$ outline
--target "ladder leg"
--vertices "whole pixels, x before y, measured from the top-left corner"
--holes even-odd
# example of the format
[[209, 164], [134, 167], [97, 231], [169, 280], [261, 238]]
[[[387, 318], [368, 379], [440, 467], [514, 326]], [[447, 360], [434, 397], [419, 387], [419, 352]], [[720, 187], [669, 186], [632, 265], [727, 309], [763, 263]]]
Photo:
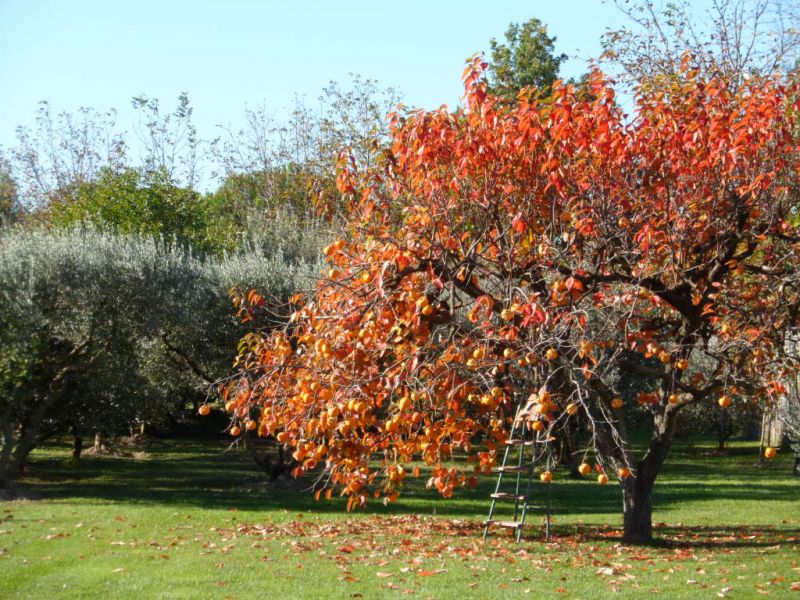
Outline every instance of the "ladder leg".
[[[526, 426], [524, 421], [520, 429], [520, 437], [523, 441], [519, 448], [517, 466], [521, 468], [523, 466], [525, 450], [524, 442], [526, 433]], [[517, 472], [515, 487], [515, 495], [519, 497], [520, 490], [522, 471]], [[520, 503], [518, 498], [515, 498], [514, 509], [514, 520], [516, 521], [519, 513]]]
[[[546, 516], [545, 529], [546, 541], [550, 541], [551, 537], [551, 486], [548, 482], [546, 502]], [[548, 468], [551, 458], [552, 458], [549, 449], [549, 442], [547, 445], [547, 456]]]
[[[484, 528], [483, 535], [483, 539], [487, 538], [490, 525], [488, 521], [491, 521], [496, 507], [497, 499], [493, 497], [487, 520]], [[510, 438], [513, 438], [517, 425], [517, 417], [522, 405], [518, 405], [517, 409], [510, 433]], [[501, 470], [498, 474], [497, 481], [494, 494], [497, 494], [500, 490], [504, 473]], [[506, 466], [511, 446], [506, 446], [503, 456], [502, 466]]]

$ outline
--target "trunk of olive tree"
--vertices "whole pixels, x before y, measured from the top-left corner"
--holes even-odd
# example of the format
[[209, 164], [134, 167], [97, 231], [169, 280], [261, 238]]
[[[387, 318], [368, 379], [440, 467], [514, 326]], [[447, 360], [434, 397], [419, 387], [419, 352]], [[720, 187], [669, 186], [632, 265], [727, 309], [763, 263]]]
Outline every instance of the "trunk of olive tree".
[[67, 377], [72, 373], [87, 368], [100, 356], [99, 352], [84, 362], [81, 362], [89, 345], [90, 339], [74, 348], [63, 358], [55, 371], [48, 374], [28, 400], [29, 404], [20, 410], [22, 417], [12, 419], [10, 406], [4, 411], [0, 425], [2, 429], [3, 446], [0, 452], [0, 488], [10, 486], [21, 473], [30, 453], [42, 439], [42, 426], [49, 411], [55, 407], [62, 395]]
[[7, 487], [11, 483], [7, 479], [7, 468], [11, 460], [11, 456], [14, 444], [14, 435], [13, 426], [10, 419], [10, 407], [5, 410], [0, 418], [0, 432], [2, 435], [2, 446], [0, 449], [0, 488]]

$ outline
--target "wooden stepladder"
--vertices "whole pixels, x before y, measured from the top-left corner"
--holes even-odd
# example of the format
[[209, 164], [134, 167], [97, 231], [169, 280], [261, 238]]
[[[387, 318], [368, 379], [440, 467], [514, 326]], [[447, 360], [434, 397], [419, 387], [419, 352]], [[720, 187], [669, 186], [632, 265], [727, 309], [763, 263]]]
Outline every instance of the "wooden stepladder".
[[[547, 432], [535, 431], [528, 423], [530, 416], [530, 404], [523, 406], [521, 402], [517, 408], [509, 438], [505, 443], [502, 465], [496, 468], [498, 475], [495, 490], [490, 496], [491, 502], [488, 518], [484, 522], [483, 539], [487, 537], [489, 530], [492, 525], [516, 530], [516, 542], [520, 541], [528, 512], [530, 508], [529, 500], [531, 492], [532, 480], [537, 467], [541, 465], [546, 471], [554, 468], [551, 450]], [[497, 504], [501, 502], [514, 502], [513, 520], [495, 519]], [[551, 491], [550, 482], [545, 482], [547, 487], [545, 505], [546, 518], [545, 523], [545, 536], [549, 541], [551, 533]], [[504, 480], [505, 475], [512, 475], [511, 482]], [[503, 490], [513, 485], [513, 491]]]

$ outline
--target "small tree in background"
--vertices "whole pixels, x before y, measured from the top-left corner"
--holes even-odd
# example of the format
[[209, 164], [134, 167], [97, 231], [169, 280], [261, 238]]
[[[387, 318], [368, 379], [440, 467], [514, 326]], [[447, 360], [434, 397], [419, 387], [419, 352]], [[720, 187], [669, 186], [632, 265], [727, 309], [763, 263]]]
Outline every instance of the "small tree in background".
[[548, 35], [547, 28], [540, 20], [533, 18], [522, 24], [511, 23], [505, 33], [506, 44], [500, 43], [494, 38], [490, 41], [491, 57], [489, 64], [490, 89], [494, 94], [514, 100], [523, 88], [535, 87], [543, 91], [548, 91], [557, 78], [561, 63], [568, 58], [565, 54], [554, 55], [555, 38]]
[[260, 288], [268, 305], [280, 305], [299, 288], [308, 286], [307, 274], [315, 268], [300, 257], [289, 258], [293, 248], [285, 246], [283, 252], [266, 254], [265, 244], [223, 258], [203, 260], [179, 246], [165, 244], [153, 238], [88, 230], [32, 231], [10, 228], [0, 234], [0, 485], [7, 485], [17, 476], [31, 450], [49, 436], [59, 433], [85, 434], [121, 432], [143, 423], [161, 424], [182, 407], [189, 391], [206, 395], [209, 381], [224, 377], [229, 370], [235, 345], [244, 332], [233, 311], [228, 291], [237, 284]]
[[719, 73], [725, 76], [734, 88], [744, 84], [749, 77], [790, 71], [800, 56], [800, 7], [795, 3], [782, 0], [716, 0], [701, 8], [689, 0], [676, 0], [662, 3], [651, 0], [615, 0], [616, 5], [627, 20], [625, 27], [607, 32], [603, 37], [604, 52], [602, 58], [620, 71], [621, 78], [629, 83], [668, 81], [680, 77], [682, 55], [689, 51], [697, 67], [707, 74]]

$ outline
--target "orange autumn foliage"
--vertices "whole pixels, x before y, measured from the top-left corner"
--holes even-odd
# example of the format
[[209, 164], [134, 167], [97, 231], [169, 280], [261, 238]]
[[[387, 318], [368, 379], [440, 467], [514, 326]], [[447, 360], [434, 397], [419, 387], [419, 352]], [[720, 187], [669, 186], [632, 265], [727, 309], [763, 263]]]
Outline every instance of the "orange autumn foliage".
[[[326, 248], [327, 274], [312, 293], [294, 299], [294, 313], [284, 329], [249, 339], [238, 358], [239, 376], [224, 391], [233, 414], [260, 414], [258, 432], [292, 446], [299, 474], [324, 466], [329, 486], [350, 497], [350, 508], [376, 494], [395, 499], [413, 459], [420, 458], [433, 469], [428, 483], [446, 496], [494, 466], [496, 452], [506, 439], [517, 402], [535, 392], [537, 418], [553, 436], [570, 419], [588, 419], [598, 460], [627, 480], [647, 475], [651, 469], [633, 456], [614, 426], [622, 405], [612, 375], [620, 369], [637, 369], [654, 384], [645, 404], [659, 429], [687, 404], [736, 390], [766, 401], [791, 366], [781, 358], [784, 331], [798, 324], [797, 229], [788, 215], [795, 193], [789, 182], [797, 173], [795, 85], [774, 78], [755, 81], [734, 93], [723, 79], [704, 79], [688, 69], [667, 89], [639, 89], [634, 118], [627, 118], [616, 101], [612, 83], [595, 70], [583, 89], [557, 82], [548, 98], [526, 90], [513, 105], [489, 95], [479, 59], [465, 70], [465, 109], [393, 114], [391, 142], [378, 165], [363, 173], [344, 154], [338, 184], [352, 211], [352, 224], [339, 240]], [[712, 373], [700, 373], [690, 365], [699, 352], [712, 356]], [[467, 456], [471, 468], [462, 470], [444, 464], [456, 453]], [[631, 354], [654, 358], [655, 365], [642, 370]]]

